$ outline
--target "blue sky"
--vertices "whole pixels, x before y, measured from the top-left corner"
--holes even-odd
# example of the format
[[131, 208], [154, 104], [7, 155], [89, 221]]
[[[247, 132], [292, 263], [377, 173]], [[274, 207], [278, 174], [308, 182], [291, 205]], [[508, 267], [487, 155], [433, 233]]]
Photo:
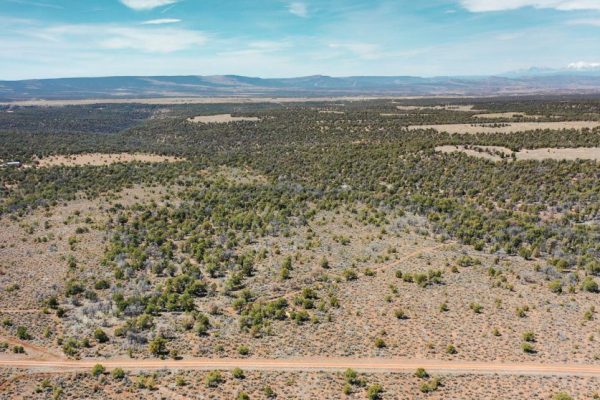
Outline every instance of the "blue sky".
[[532, 67], [575, 68], [600, 67], [600, 0], [285, 0], [0, 0], [0, 80], [80, 76], [137, 75], [188, 75], [235, 74], [266, 77], [283, 77], [322, 74], [336, 76], [363, 75], [411, 75], [420, 76], [493, 74]]

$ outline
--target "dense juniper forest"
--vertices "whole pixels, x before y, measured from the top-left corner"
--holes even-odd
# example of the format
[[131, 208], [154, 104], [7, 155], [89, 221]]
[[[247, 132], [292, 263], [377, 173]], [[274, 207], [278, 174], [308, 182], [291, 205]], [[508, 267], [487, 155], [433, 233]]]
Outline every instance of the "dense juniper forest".
[[[566, 100], [532, 99], [453, 100], [453, 104], [474, 104], [474, 111], [440, 107], [449, 100], [390, 101], [386, 100], [272, 104], [154, 105], [130, 104], [41, 107], [4, 106], [0, 111], [0, 158], [5, 162], [19, 160], [23, 168], [0, 168], [0, 216], [17, 221], [34, 212], [78, 199], [92, 199], [138, 185], [172, 188], [172, 202], [159, 206], [151, 201], [130, 206], [115, 204], [109, 211], [111, 218], [103, 229], [111, 234], [103, 252], [103, 272], [92, 276], [80, 275], [76, 257], [67, 257], [69, 272], [63, 293], [43, 298], [43, 304], [62, 316], [69, 307], [93, 301], [116, 282], [111, 298], [124, 322], [114, 330], [114, 336], [135, 339], [154, 326], [153, 319], [165, 312], [186, 312], [185, 329], [193, 329], [200, 337], [210, 331], [214, 317], [198, 310], [194, 300], [215, 294], [218, 280], [238, 316], [239, 329], [255, 337], [269, 334], [270, 321], [289, 319], [301, 324], [310, 321], [320, 311], [339, 306], [335, 293], [317, 294], [308, 286], [292, 299], [281, 296], [257, 302], [255, 293], [245, 287], [245, 281], [255, 273], [255, 265], [268, 255], [247, 245], [265, 237], [289, 237], [291, 230], [309, 226], [321, 212], [350, 212], [366, 225], [380, 229], [395, 217], [409, 213], [429, 222], [439, 240], [457, 242], [489, 255], [514, 255], [545, 260], [541, 267], [553, 269], [550, 290], [595, 293], [600, 270], [600, 170], [596, 161], [515, 161], [509, 157], [497, 163], [459, 153], [445, 154], [434, 150], [439, 145], [495, 145], [517, 150], [551, 147], [600, 147], [600, 129], [535, 130], [508, 134], [448, 134], [429, 129], [407, 129], [413, 125], [461, 123], [472, 124], [474, 114], [519, 112], [523, 115], [476, 120], [480, 125], [529, 121], [544, 122], [600, 120], [600, 100], [575, 98]], [[37, 166], [38, 159], [54, 155], [122, 152], [182, 157], [179, 162], [134, 162], [95, 166]], [[76, 356], [92, 340], [102, 343], [110, 339], [100, 327], [90, 337], [66, 338], [60, 342], [65, 355]], [[257, 179], [236, 181], [213, 178], [202, 172], [224, 167], [251, 172]], [[187, 121], [191, 116], [225, 114], [261, 119], [226, 123], [199, 123]], [[403, 277], [425, 287], [441, 282], [441, 271], [430, 270], [428, 274]], [[167, 340], [159, 334], [148, 341], [148, 352], [159, 356], [167, 351]], [[280, 265], [277, 280], [285, 281], [293, 274], [296, 260], [289, 254]], [[345, 280], [356, 280], [356, 271], [346, 268], [340, 276]], [[478, 261], [466, 255], [458, 264], [469, 265]], [[327, 269], [329, 260], [323, 256], [319, 265]], [[69, 240], [74, 250], [79, 245], [76, 237]], [[350, 240], [341, 235], [335, 239], [341, 243]], [[398, 320], [404, 318], [403, 310], [396, 310]], [[404, 103], [424, 107], [400, 108]], [[305, 233], [310, 240], [314, 235], [309, 227]], [[80, 227], [77, 233], [85, 234], [88, 228]]]

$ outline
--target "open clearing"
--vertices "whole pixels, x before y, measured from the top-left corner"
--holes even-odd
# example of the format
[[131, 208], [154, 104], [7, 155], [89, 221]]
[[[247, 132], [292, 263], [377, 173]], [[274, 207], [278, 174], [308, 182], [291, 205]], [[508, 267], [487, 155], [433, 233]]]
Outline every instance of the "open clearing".
[[590, 159], [588, 160], [600, 160], [600, 148], [541, 148], [537, 149], [523, 150], [517, 153], [517, 159], [522, 160], [542, 160], [546, 159], [563, 160]]
[[225, 123], [243, 121], [260, 121], [260, 118], [256, 117], [235, 117], [230, 114], [220, 114], [216, 115], [202, 116], [197, 116], [192, 118], [188, 118], [188, 122], [199, 123]]
[[464, 112], [481, 111], [479, 110], [474, 110], [474, 105], [448, 105], [424, 106], [404, 105], [400, 105], [395, 107], [400, 110], [410, 111], [427, 110], [444, 110], [453, 111]]
[[[514, 153], [517, 160], [545, 160], [549, 159], [556, 160], [600, 160], [600, 148], [596, 147], [592, 148], [551, 148], [525, 149]], [[461, 152], [470, 156], [496, 161], [501, 161], [505, 157], [510, 157], [513, 152], [508, 148], [497, 146], [459, 146], [448, 145], [435, 147], [435, 150], [440, 152], [447, 153]]]
[[39, 159], [38, 164], [39, 167], [49, 167], [62, 165], [69, 166], [100, 166], [126, 162], [135, 162], [133, 161], [154, 163], [159, 162], [175, 162], [184, 160], [177, 157], [135, 153], [136, 154], [124, 153], [103, 154], [101, 153], [89, 153], [90, 154], [67, 155], [69, 156], [60, 155]]
[[425, 125], [414, 125], [408, 126], [409, 130], [426, 129], [433, 129], [439, 132], [446, 132], [452, 134], [465, 134], [488, 133], [511, 133], [515, 132], [550, 129], [548, 130], [575, 129], [579, 130], [587, 128], [592, 129], [600, 126], [600, 121], [565, 121], [563, 122], [525, 122], [500, 124], [500, 126], [492, 124], [447, 124]]
[[541, 115], [529, 115], [525, 113], [519, 112], [502, 112], [500, 113], [486, 113], [473, 115], [473, 118], [492, 119], [514, 118], [518, 117], [523, 118], [541, 118]]

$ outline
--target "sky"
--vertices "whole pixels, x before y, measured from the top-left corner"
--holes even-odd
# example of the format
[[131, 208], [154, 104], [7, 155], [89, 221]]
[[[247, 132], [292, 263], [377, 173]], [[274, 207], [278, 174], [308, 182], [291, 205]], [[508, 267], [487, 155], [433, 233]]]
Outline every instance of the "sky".
[[0, 0], [0, 80], [127, 75], [209, 75], [232, 74], [263, 77], [285, 77], [315, 75], [348, 76], [365, 75], [460, 76], [497, 74], [534, 67], [583, 69], [600, 67], [600, 0]]

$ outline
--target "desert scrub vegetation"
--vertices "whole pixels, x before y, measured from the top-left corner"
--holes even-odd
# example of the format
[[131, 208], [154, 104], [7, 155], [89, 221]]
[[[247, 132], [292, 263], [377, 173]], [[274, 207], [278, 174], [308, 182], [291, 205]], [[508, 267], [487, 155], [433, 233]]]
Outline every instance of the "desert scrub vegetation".
[[[404, 331], [430, 315], [402, 301], [405, 294], [420, 291], [435, 300], [436, 319], [454, 321], [458, 312], [480, 322], [506, 311], [521, 323], [534, 323], [543, 307], [555, 318], [558, 300], [566, 310], [572, 297], [579, 301], [596, 298], [600, 271], [598, 255], [600, 177], [597, 164], [589, 161], [522, 161], [493, 163], [456, 154], [437, 154], [436, 145], [503, 146], [512, 150], [552, 147], [600, 146], [600, 130], [535, 130], [516, 134], [450, 135], [425, 129], [406, 131], [406, 126], [473, 122], [474, 112], [441, 108], [408, 110], [405, 116], [390, 118], [380, 114], [397, 110], [389, 101], [344, 102], [344, 114], [319, 113], [314, 107], [334, 107], [329, 102], [306, 105], [175, 105], [154, 118], [157, 107], [146, 105], [62, 108], [17, 108], [14, 113], [0, 113], [0, 159], [20, 158], [29, 168], [0, 169], [0, 214], [8, 221], [23, 225], [23, 233], [41, 249], [56, 244], [59, 235], [66, 244], [61, 266], [67, 268], [66, 278], [42, 299], [68, 331], [48, 338], [16, 318], [10, 332], [25, 324], [35, 340], [49, 339], [73, 358], [117, 348], [132, 355], [167, 357], [192, 354], [238, 354], [243, 343], [256, 355], [262, 351], [254, 345], [293, 331], [301, 341], [305, 332], [336, 330], [350, 314], [368, 315], [368, 310], [349, 310], [359, 289], [387, 280], [388, 264], [397, 278], [383, 284], [378, 298], [387, 301], [386, 321]], [[598, 101], [570, 99], [564, 103], [547, 100], [511, 100], [481, 101], [490, 113], [515, 112], [542, 116], [541, 121], [590, 120], [598, 111]], [[187, 160], [173, 163], [120, 163], [101, 166], [35, 166], [39, 157], [93, 153], [115, 154], [125, 152], [177, 157]], [[119, 193], [137, 187], [166, 189], [167, 193], [151, 200], [113, 201], [99, 209], [53, 219], [47, 215], [68, 202], [117, 198]], [[399, 239], [414, 234], [421, 241], [460, 244], [439, 263], [437, 259], [401, 260], [404, 249]], [[507, 305], [494, 308], [489, 297], [479, 293], [457, 302], [450, 296], [438, 295], [487, 274], [486, 288]], [[235, 115], [255, 115], [260, 121], [250, 123], [196, 124], [186, 121], [192, 116], [231, 113], [236, 107]], [[525, 306], [524, 288], [539, 286], [549, 293], [548, 305], [536, 300]], [[397, 344], [393, 335], [380, 335], [377, 329], [363, 344], [372, 351], [378, 334], [394, 350]], [[92, 240], [98, 240], [99, 263], [91, 266], [84, 254]], [[6, 295], [23, 296], [22, 282], [9, 282]], [[593, 317], [587, 307], [576, 313], [581, 324]], [[508, 339], [510, 332], [497, 323], [484, 328], [488, 335], [494, 326]], [[460, 356], [472, 350], [457, 340]], [[447, 339], [434, 344], [443, 354]], [[514, 122], [517, 117], [492, 121], [499, 124]], [[88, 116], [79, 128], [74, 121], [82, 119], [78, 112]], [[516, 267], [490, 259], [513, 260]], [[38, 225], [25, 221], [41, 215]], [[542, 355], [546, 344], [536, 343]], [[358, 257], [353, 249], [367, 249]]]

